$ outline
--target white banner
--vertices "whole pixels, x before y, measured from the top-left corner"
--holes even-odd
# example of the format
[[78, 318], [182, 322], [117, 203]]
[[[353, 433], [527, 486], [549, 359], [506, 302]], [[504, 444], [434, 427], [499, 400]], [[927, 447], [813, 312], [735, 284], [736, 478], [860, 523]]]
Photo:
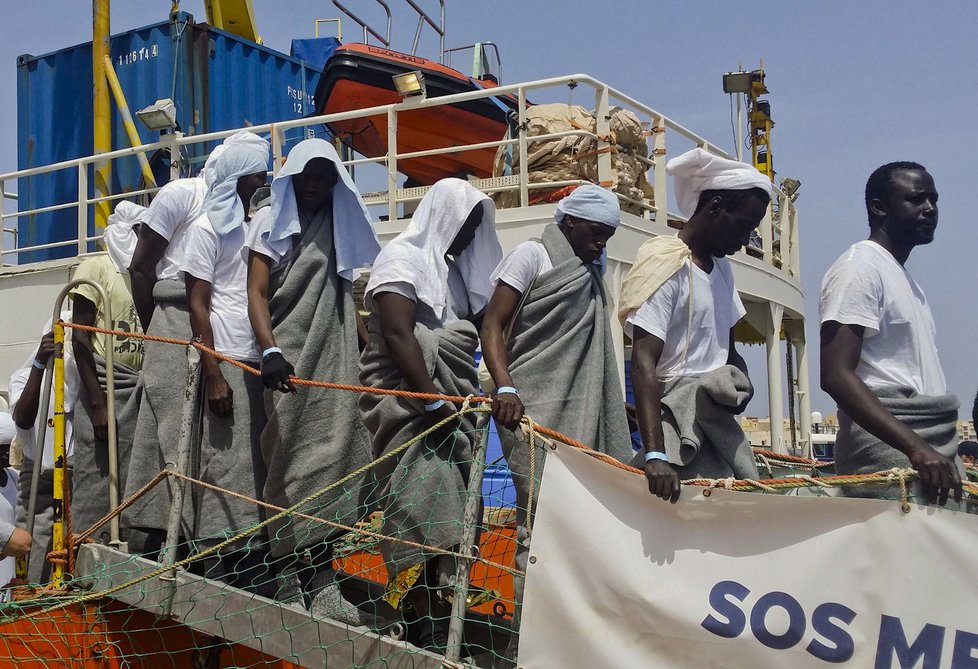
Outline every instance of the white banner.
[[685, 488], [676, 506], [650, 496], [644, 477], [607, 466], [568, 446], [548, 453], [529, 561], [518, 666], [527, 669], [581, 668], [826, 667], [957, 669], [978, 669], [978, 517], [932, 507], [915, 507], [905, 515], [898, 503], [855, 499], [771, 495]]

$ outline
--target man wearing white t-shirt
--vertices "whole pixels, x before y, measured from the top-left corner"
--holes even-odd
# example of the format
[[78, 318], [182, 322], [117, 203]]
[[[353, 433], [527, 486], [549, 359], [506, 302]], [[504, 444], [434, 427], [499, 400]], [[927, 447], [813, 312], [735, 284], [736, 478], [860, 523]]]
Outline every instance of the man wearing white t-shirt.
[[[896, 467], [917, 469], [927, 501], [944, 505], [953, 490], [956, 502], [962, 498], [961, 466], [956, 460], [956, 425], [959, 402], [947, 390], [937, 351], [935, 326], [925, 295], [904, 266], [914, 247], [932, 242], [938, 220], [938, 194], [932, 177], [919, 163], [899, 162], [880, 166], [867, 181], [865, 197], [870, 227], [870, 239], [853, 244], [831, 267], [823, 280], [820, 303], [821, 319], [821, 387], [839, 403], [840, 431], [835, 442], [836, 470], [839, 474], [871, 473]], [[851, 495], [880, 495], [879, 491], [856, 490]]]
[[[255, 192], [265, 184], [267, 153], [250, 146], [229, 146], [214, 163], [214, 182], [205, 199], [202, 215], [189, 226], [179, 270], [184, 277], [193, 335], [218, 353], [257, 368], [261, 355], [248, 317], [247, 268], [243, 251], [249, 218], [247, 209]], [[205, 399], [199, 461], [199, 477], [206, 483], [256, 499], [261, 498], [265, 480], [259, 440], [264, 424], [264, 387], [260, 376], [206, 354], [201, 359]], [[257, 505], [203, 488], [195, 494], [193, 536], [205, 546], [213, 545], [261, 521]], [[243, 544], [225, 548], [219, 556], [217, 570], [208, 573], [234, 585], [257, 592], [260, 585], [268, 586], [262, 593], [274, 597], [275, 578], [267, 566], [264, 533]]]
[[[179, 272], [190, 224], [200, 217], [214, 181], [214, 165], [231, 146], [248, 146], [268, 157], [269, 143], [253, 133], [243, 131], [228, 138], [212, 152], [199, 178], [183, 179], [167, 184], [157, 194], [143, 219], [138, 242], [129, 266], [134, 302], [145, 333], [186, 341], [193, 337], [185, 287]], [[126, 497], [139, 490], [170, 462], [177, 462], [180, 432], [188, 365], [186, 351], [183, 347], [147, 340], [144, 344], [143, 366], [141, 372], [143, 390], [135, 429], [128, 474], [125, 478]], [[122, 524], [127, 530], [131, 550], [152, 556], [160, 547], [167, 524], [170, 495], [168, 486], [157, 485], [122, 513]], [[191, 519], [186, 517], [182, 532], [192, 532]]]
[[730, 263], [725, 257], [744, 247], [767, 210], [770, 199], [770, 181], [751, 166], [696, 149], [671, 160], [666, 169], [672, 174], [679, 206], [690, 218], [675, 238], [661, 236], [645, 243], [624, 281], [619, 316], [632, 341], [632, 376], [644, 453], [636, 459], [643, 462], [651, 493], [665, 500], [678, 501], [681, 478], [757, 477], [750, 445], [733, 415], [742, 411], [752, 394], [745, 363], [734, 347], [734, 326], [746, 313], [735, 287]]

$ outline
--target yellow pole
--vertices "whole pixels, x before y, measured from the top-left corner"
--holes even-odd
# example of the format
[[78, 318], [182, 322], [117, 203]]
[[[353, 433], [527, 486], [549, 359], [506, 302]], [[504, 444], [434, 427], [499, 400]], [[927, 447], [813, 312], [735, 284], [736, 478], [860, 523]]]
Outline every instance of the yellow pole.
[[[93, 122], [93, 153], [97, 155], [111, 151], [111, 113], [109, 91], [104, 70], [104, 59], [110, 56], [110, 0], [93, 0]], [[109, 186], [112, 167], [108, 161], [95, 162], [94, 192], [96, 197], [103, 197], [109, 195]], [[110, 211], [110, 202], [104, 201], [95, 204], [95, 217], [96, 233], [105, 228]], [[79, 194], [80, 198], [88, 194]]]
[[[129, 108], [124, 93], [109, 56], [105, 55], [103, 61], [105, 77], [114, 98], [132, 147], [139, 147], [142, 143]], [[157, 185], [145, 153], [137, 153], [136, 156], [147, 184], [153, 188]]]
[[[53, 419], [54, 443], [52, 547], [53, 551], [57, 552], [65, 550], [65, 528], [64, 524], [65, 512], [67, 459], [65, 437], [64, 367], [64, 346], [65, 328], [58, 320], [54, 325], [55, 350], [54, 355], [54, 410]], [[53, 563], [51, 584], [55, 587], [61, 587], [64, 569], [62, 562], [56, 561]]]

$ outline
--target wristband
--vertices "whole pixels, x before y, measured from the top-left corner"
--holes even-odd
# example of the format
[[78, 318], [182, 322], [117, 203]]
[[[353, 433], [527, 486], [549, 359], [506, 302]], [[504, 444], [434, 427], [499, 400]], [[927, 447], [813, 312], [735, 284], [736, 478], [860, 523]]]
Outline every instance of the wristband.
[[35, 358], [33, 362], [33, 367], [37, 369], [42, 370], [46, 369], [46, 363], [42, 363], [37, 359]]
[[262, 352], [262, 360], [268, 356], [273, 353], [277, 353], [281, 354], [282, 352], [280, 348], [276, 346], [273, 346], [266, 349]]
[[517, 388], [509, 386], [503, 386], [496, 389], [496, 394], [510, 394], [519, 395]]
[[655, 460], [659, 460], [663, 461], [668, 462], [668, 457], [665, 452], [655, 451], [649, 451], [651, 452], [646, 452], [644, 457], [646, 463]]
[[445, 400], [439, 399], [434, 402], [430, 403], [424, 405], [425, 411], [428, 413], [436, 411], [442, 407], [446, 404]]

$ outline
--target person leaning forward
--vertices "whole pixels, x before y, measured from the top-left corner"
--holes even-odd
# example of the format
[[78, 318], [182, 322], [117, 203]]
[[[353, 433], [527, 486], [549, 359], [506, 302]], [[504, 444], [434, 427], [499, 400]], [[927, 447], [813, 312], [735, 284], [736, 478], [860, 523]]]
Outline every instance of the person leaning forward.
[[680, 478], [754, 478], [758, 476], [750, 445], [734, 415], [743, 411], [753, 394], [745, 363], [734, 346], [734, 326], [746, 313], [736, 289], [728, 256], [745, 246], [769, 207], [771, 182], [752, 166], [716, 156], [697, 148], [668, 162], [680, 208], [690, 218], [676, 237], [656, 237], [644, 244], [623, 283], [619, 317], [633, 341], [632, 370], [638, 420], [644, 449], [636, 458], [636, 466], [644, 466], [651, 494], [676, 503], [680, 495]]
[[[503, 255], [495, 229], [495, 208], [491, 199], [461, 179], [447, 178], [434, 184], [420, 203], [408, 226], [379, 253], [367, 285], [365, 303], [371, 312], [368, 341], [361, 358], [361, 383], [366, 386], [464, 397], [479, 393], [474, 357], [478, 342], [477, 329], [491, 294], [490, 274]], [[448, 585], [456, 569], [452, 555], [432, 554], [419, 545], [449, 550], [459, 543], [468, 478], [473, 458], [474, 420], [470, 413], [458, 418], [377, 467], [378, 497], [384, 512], [383, 534], [395, 539], [381, 543], [389, 577], [385, 600], [395, 608], [405, 596], [418, 618], [417, 644], [443, 653], [447, 642], [447, 603], [434, 592]], [[438, 423], [452, 418], [457, 409], [443, 399], [429, 403], [414, 398], [366, 393], [360, 399], [361, 414], [371, 436], [374, 458], [380, 458]]]
[[[922, 165], [911, 162], [887, 163], [873, 172], [866, 185], [865, 198], [870, 228], [869, 238], [853, 245], [832, 265], [823, 280], [820, 300], [821, 334], [821, 387], [838, 403], [840, 428], [835, 444], [837, 474], [865, 474], [895, 468], [915, 468], [921, 479], [911, 487], [922, 493], [928, 502], [945, 505], [952, 494], [956, 503], [961, 501], [963, 468], [956, 456], [958, 399], [948, 393], [937, 350], [934, 321], [924, 293], [904, 266], [915, 246], [932, 243], [938, 221], [938, 195], [933, 178]], [[891, 491], [863, 487], [846, 489], [848, 496], [888, 496]]]

